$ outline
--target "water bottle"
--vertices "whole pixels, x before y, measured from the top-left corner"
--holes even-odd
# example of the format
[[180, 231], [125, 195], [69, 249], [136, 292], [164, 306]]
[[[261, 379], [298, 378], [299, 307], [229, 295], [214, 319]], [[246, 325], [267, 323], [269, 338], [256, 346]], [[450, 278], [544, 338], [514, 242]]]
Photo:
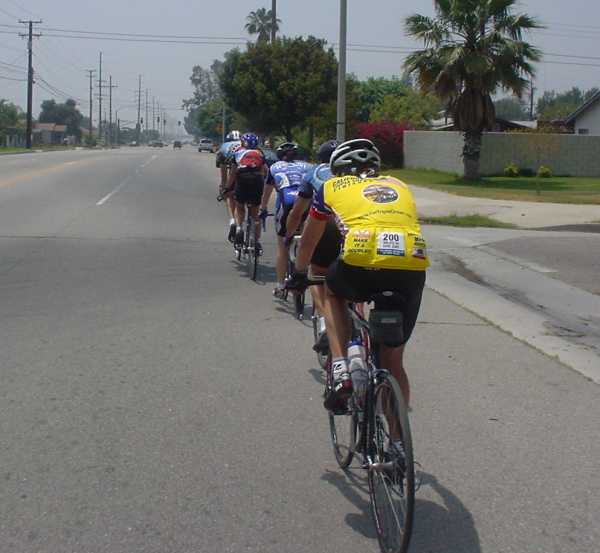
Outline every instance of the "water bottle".
[[358, 408], [364, 407], [364, 398], [366, 393], [368, 381], [368, 374], [366, 366], [366, 355], [365, 348], [359, 340], [352, 340], [348, 347], [348, 353], [349, 371], [351, 376], [354, 392], [353, 394], [354, 400]]

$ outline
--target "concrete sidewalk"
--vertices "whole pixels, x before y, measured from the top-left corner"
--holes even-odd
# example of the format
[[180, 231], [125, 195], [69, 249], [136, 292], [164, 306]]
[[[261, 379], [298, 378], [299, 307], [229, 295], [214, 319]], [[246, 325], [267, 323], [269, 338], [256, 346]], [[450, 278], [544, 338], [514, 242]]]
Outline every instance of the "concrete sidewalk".
[[506, 223], [511, 223], [523, 228], [541, 228], [553, 226], [574, 225], [596, 222], [600, 222], [600, 205], [559, 204], [554, 203], [501, 200], [460, 196], [409, 184], [413, 193], [417, 207], [420, 216], [436, 217], [456, 214], [461, 215], [476, 214], [485, 215]]

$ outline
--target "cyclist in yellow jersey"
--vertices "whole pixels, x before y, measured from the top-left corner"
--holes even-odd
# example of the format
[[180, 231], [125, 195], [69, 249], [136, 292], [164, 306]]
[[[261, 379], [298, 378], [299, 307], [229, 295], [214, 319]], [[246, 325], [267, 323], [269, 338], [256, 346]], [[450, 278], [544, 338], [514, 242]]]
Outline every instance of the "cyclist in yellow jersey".
[[406, 185], [393, 177], [378, 175], [381, 162], [377, 148], [368, 140], [358, 139], [342, 143], [331, 156], [330, 167], [334, 177], [324, 184], [315, 197], [302, 235], [294, 273], [286, 286], [291, 289], [301, 289], [306, 286], [306, 272], [313, 250], [321, 237], [329, 219], [335, 218], [344, 237], [343, 248], [339, 258], [329, 269], [326, 281], [326, 320], [332, 356], [332, 369], [334, 373], [334, 386], [330, 397], [326, 398], [325, 407], [338, 406], [352, 394], [352, 382], [348, 370], [347, 347], [350, 336], [350, 322], [346, 306], [347, 301], [359, 302], [368, 300], [375, 294], [397, 292], [402, 295], [402, 300], [391, 294], [376, 301], [377, 310], [401, 311], [403, 315], [403, 344], [399, 347], [382, 346], [380, 354], [381, 368], [387, 368], [398, 380], [408, 405], [409, 397], [409, 384], [403, 365], [404, 346], [415, 326], [425, 282], [425, 270], [428, 266], [426, 243], [421, 234], [412, 193]]

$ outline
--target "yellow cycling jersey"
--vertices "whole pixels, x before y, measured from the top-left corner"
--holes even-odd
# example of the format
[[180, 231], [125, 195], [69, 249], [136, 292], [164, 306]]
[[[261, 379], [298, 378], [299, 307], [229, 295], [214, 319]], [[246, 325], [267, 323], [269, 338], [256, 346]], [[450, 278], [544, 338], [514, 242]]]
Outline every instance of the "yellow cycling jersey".
[[353, 266], [372, 268], [412, 270], [418, 271], [426, 269], [429, 265], [425, 240], [421, 234], [413, 197], [407, 185], [391, 176], [382, 176], [367, 178], [352, 176], [333, 177], [325, 182], [315, 197], [311, 211], [312, 217], [321, 218], [334, 215], [345, 238], [341, 256], [344, 262]]

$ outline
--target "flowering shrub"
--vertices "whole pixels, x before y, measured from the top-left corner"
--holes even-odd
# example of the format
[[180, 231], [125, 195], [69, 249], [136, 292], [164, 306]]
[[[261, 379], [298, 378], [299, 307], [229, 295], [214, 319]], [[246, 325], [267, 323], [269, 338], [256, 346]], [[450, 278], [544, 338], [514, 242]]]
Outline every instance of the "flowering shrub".
[[355, 138], [363, 138], [371, 140], [377, 147], [380, 152], [383, 164], [389, 167], [402, 167], [404, 158], [403, 153], [403, 139], [404, 131], [409, 129], [405, 126], [400, 124], [384, 121], [373, 123], [358, 123], [355, 128]]

